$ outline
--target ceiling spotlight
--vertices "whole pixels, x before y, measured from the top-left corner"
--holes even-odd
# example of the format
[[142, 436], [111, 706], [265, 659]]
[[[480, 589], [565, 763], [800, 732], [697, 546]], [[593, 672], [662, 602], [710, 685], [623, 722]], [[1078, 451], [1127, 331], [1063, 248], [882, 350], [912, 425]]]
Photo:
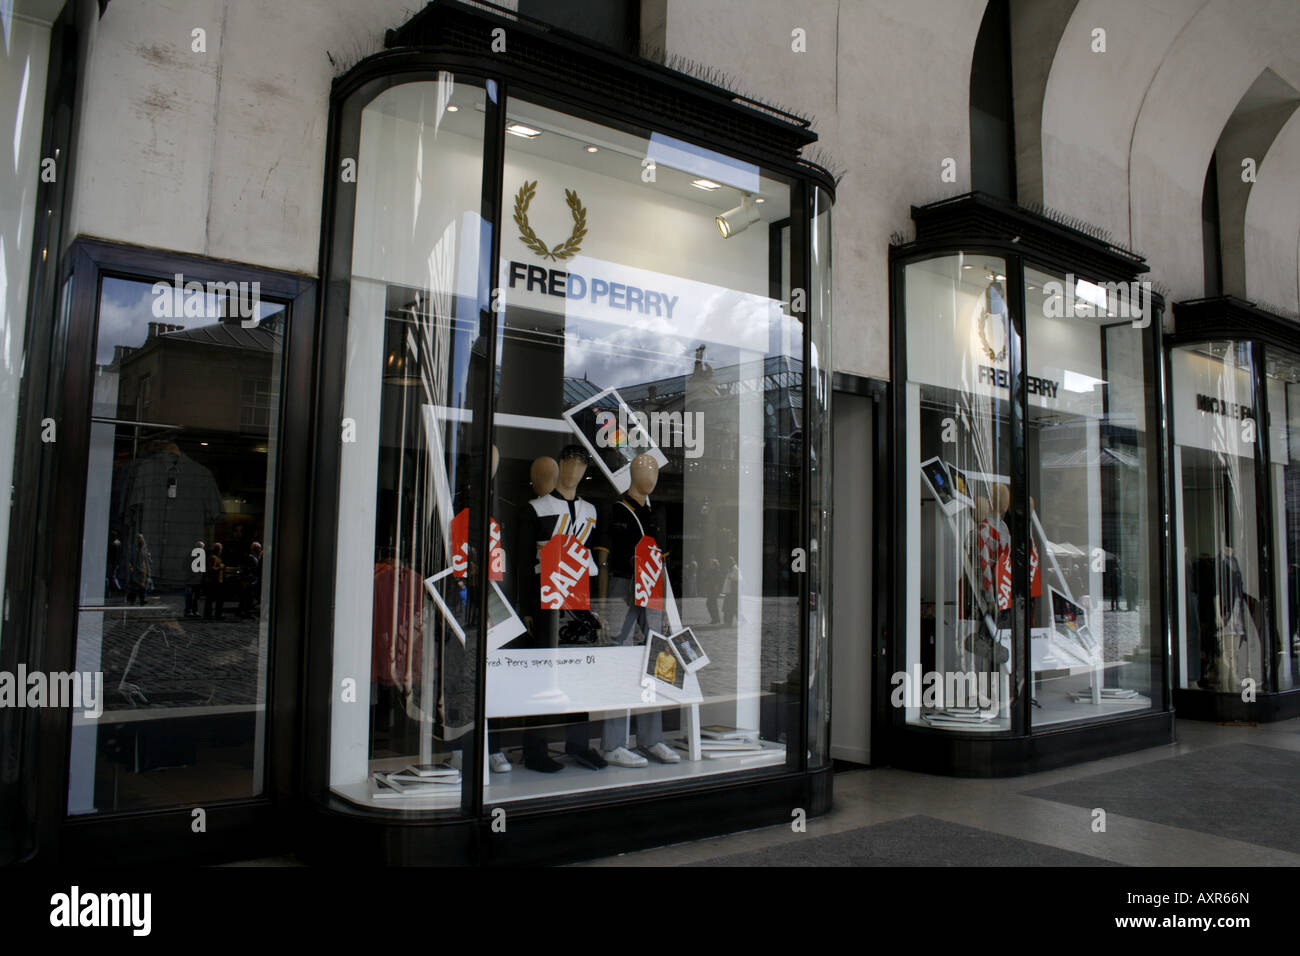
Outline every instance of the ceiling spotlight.
[[527, 139], [532, 139], [540, 135], [541, 131], [527, 126], [520, 123], [512, 123], [506, 127], [506, 132]]
[[446, 107], [447, 112], [458, 112], [460, 108], [457, 105], [451, 104]]
[[733, 237], [760, 219], [753, 196], [745, 195], [740, 205], [716, 217], [715, 222], [719, 231], [724, 239]]
[[691, 185], [702, 190], [711, 191], [721, 188], [721, 184], [705, 179], [700, 178], [692, 181]]
[[585, 147], [586, 152], [591, 153], [595, 153], [598, 151], [598, 147], [594, 145], [589, 145]]

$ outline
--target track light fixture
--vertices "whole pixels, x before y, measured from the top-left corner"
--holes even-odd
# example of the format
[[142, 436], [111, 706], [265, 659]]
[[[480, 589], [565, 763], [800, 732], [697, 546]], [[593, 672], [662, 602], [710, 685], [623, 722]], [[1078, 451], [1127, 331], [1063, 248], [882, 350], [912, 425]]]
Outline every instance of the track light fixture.
[[729, 238], [743, 231], [751, 225], [759, 220], [760, 216], [753, 196], [745, 194], [740, 205], [716, 217], [715, 222], [719, 231], [724, 239]]

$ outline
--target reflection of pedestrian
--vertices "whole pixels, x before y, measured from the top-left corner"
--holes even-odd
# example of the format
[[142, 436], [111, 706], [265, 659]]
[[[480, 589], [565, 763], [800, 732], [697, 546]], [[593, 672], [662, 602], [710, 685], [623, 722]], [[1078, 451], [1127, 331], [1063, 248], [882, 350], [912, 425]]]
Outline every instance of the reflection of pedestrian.
[[733, 557], [725, 579], [723, 602], [723, 613], [726, 625], [731, 625], [736, 619], [738, 615], [738, 597], [740, 580], [741, 576], [735, 559]]
[[241, 619], [250, 617], [253, 605], [260, 592], [261, 580], [261, 567], [262, 547], [259, 542], [253, 541], [241, 567], [239, 583], [240, 592], [239, 615]]
[[133, 603], [138, 599], [139, 604], [144, 605], [152, 574], [152, 558], [143, 534], [136, 534], [134, 546], [131, 553], [130, 562], [130, 571], [127, 592], [127, 604]]
[[704, 577], [703, 583], [706, 599], [706, 604], [711, 624], [718, 624], [720, 620], [717, 599], [721, 590], [722, 576], [720, 564], [717, 559], [712, 559]]
[[184, 617], [199, 617], [199, 599], [202, 592], [205, 575], [203, 571], [193, 570], [196, 557], [194, 550], [203, 555], [206, 546], [203, 540], [195, 541], [194, 549], [191, 553], [191, 574], [186, 581], [185, 590]]
[[687, 597], [694, 596], [696, 592], [698, 569], [698, 564], [693, 558], [685, 567], [683, 573], [683, 597]]
[[224, 563], [221, 556], [223, 548], [222, 543], [215, 543], [207, 557], [206, 570], [204, 576], [204, 585], [205, 603], [203, 616], [205, 620], [221, 620], [223, 607], [222, 596], [222, 589], [224, 585]]

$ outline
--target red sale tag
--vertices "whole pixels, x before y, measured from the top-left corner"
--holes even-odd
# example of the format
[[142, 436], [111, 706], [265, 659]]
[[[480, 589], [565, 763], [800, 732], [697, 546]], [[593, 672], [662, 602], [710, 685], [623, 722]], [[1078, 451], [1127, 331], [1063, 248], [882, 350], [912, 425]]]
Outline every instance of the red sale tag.
[[637, 544], [635, 551], [634, 578], [635, 604], [639, 607], [663, 609], [663, 574], [664, 568], [663, 555], [652, 536], [644, 535]]
[[1031, 597], [1040, 597], [1042, 594], [1042, 583], [1040, 571], [1039, 556], [1036, 544], [1031, 544], [1030, 567], [1030, 591]]
[[505, 567], [505, 558], [501, 542], [502, 535], [500, 527], [495, 520], [490, 518], [489, 571], [491, 580], [498, 581], [503, 580]]
[[468, 535], [469, 509], [465, 508], [456, 514], [451, 523], [452, 568], [454, 577], [465, 578], [468, 572]]
[[1010, 548], [999, 548], [997, 567], [997, 602], [999, 610], [1006, 610], [1011, 607], [1012, 585]]
[[[467, 578], [469, 561], [468, 527], [469, 523], [469, 508], [464, 508], [456, 515], [451, 524], [452, 562], [453, 575], [458, 578]], [[501, 544], [501, 529], [495, 519], [490, 519], [489, 573], [492, 580], [499, 581], [504, 579], [505, 556]]]
[[540, 602], [543, 608], [551, 610], [585, 610], [590, 608], [590, 553], [575, 536], [564, 534], [559, 534], [552, 537], [542, 549], [540, 556], [541, 571], [540, 578]]

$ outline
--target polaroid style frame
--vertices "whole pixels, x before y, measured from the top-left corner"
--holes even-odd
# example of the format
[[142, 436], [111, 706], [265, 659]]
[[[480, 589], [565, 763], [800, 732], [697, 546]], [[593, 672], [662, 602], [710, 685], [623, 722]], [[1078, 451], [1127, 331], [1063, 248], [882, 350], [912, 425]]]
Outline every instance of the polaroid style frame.
[[963, 509], [973, 506], [972, 498], [958, 492], [946, 465], [939, 457], [933, 457], [921, 463], [920, 472], [932, 495], [946, 515], [953, 516]]
[[[668, 464], [668, 459], [652, 440], [615, 388], [610, 387], [563, 413], [564, 418], [597, 465], [620, 495], [630, 487], [630, 464], [638, 455], [647, 454], [654, 458], [660, 469]], [[600, 440], [600, 433], [608, 426], [601, 424], [601, 412], [614, 414], [616, 423], [623, 420], [629, 426], [626, 434], [615, 428], [615, 443], [611, 445]]]
[[[525, 631], [526, 627], [506, 598], [496, 581], [490, 581], [491, 589], [488, 596], [488, 622], [487, 636], [489, 652], [497, 650], [506, 643]], [[448, 604], [442, 592], [444, 581], [452, 574], [453, 568], [448, 568], [424, 580], [425, 588], [449, 626], [464, 646], [466, 638], [463, 628]]]
[[[675, 699], [676, 694], [683, 691], [687, 672], [686, 666], [679, 656], [676, 648], [668, 637], [651, 629], [645, 642], [640, 675], [641, 686], [651, 686], [658, 692], [664, 693], [671, 699]], [[663, 679], [657, 665], [659, 654], [667, 652], [675, 663], [674, 678], [671, 682]]]
[[466, 636], [463, 628], [447, 603], [442, 593], [442, 586], [445, 580], [452, 575], [453, 569], [449, 567], [443, 571], [439, 572], [424, 580], [425, 589], [437, 607], [450, 628], [464, 646], [466, 643]]
[[1049, 585], [1048, 589], [1052, 603], [1051, 625], [1053, 632], [1062, 639], [1076, 643], [1083, 647], [1090, 657], [1094, 655], [1097, 641], [1090, 631], [1086, 609], [1074, 602], [1056, 587]]
[[668, 639], [674, 651], [688, 673], [694, 672], [705, 666], [711, 661], [691, 628], [687, 627], [671, 635]]

